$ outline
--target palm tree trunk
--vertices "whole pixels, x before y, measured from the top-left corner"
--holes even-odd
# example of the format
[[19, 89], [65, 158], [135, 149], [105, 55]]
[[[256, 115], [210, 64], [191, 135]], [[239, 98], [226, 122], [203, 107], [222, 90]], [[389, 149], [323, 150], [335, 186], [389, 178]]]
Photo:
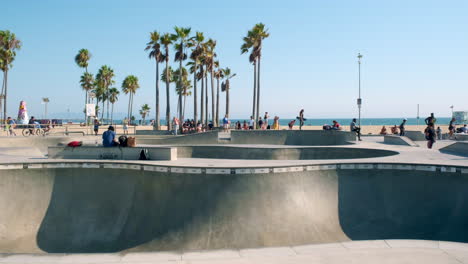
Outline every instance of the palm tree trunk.
[[230, 100], [229, 95], [229, 89], [226, 89], [226, 114], [229, 118], [229, 104]]
[[[4, 103], [3, 107], [4, 109], [3, 118], [4, 122], [7, 118], [7, 94], [8, 76], [8, 70], [5, 70], [4, 75], [4, 97], [3, 101]], [[6, 64], [8, 68], [8, 60], [6, 63]]]
[[112, 103], [111, 119], [111, 124], [113, 124], [113, 117], [114, 107], [114, 103]]
[[107, 120], [109, 123], [109, 104], [110, 100], [107, 100]]
[[195, 126], [198, 122], [198, 116], [197, 93], [197, 81], [196, 77], [197, 69], [197, 63], [195, 62], [194, 79], [194, 120]]
[[211, 81], [211, 85], [212, 101], [211, 99], [212, 107], [212, 113], [213, 125], [217, 127], [218, 127], [218, 122], [219, 121], [215, 120], [215, 93], [214, 82], [213, 73], [213, 69], [211, 69], [210, 74]]
[[130, 111], [130, 116], [133, 117], [133, 94], [134, 96], [133, 92], [130, 92], [131, 96], [131, 100]]
[[260, 115], [260, 83], [260, 56], [259, 55], [258, 60], [257, 81], [257, 103], [256, 107], [257, 107], [256, 111], [258, 116]]
[[185, 117], [185, 113], [186, 103], [186, 96], [184, 96], [183, 105], [183, 110], [182, 114], [183, 112], [182, 117]]
[[201, 117], [200, 119], [202, 124], [206, 123], [205, 122], [205, 116], [204, 99], [205, 95], [204, 91], [204, 87], [203, 66], [201, 66], [202, 75], [201, 82], [201, 107], [200, 105], [201, 111]]
[[217, 84], [216, 101], [216, 115], [217, 125], [219, 121], [219, 99], [220, 87], [219, 78], [217, 78]]
[[159, 64], [157, 60], [156, 61], [156, 110], [156, 115], [154, 125], [154, 129], [159, 130], [160, 130], [160, 118], [159, 99]]
[[129, 93], [129, 99], [127, 111], [127, 114], [130, 125], [131, 123], [130, 108], [131, 98], [131, 93]]
[[256, 99], [257, 89], [256, 91], [257, 83], [257, 70], [256, 61], [255, 59], [253, 63], [254, 67], [254, 81], [253, 98], [252, 115], [252, 116], [254, 119], [255, 120], [254, 129], [256, 128], [258, 120], [258, 116], [256, 114]]
[[86, 105], [88, 100], [88, 96], [86, 95], [88, 95], [88, 91], [86, 89], [85, 92], [85, 102], [84, 117], [84, 122], [87, 126], [87, 116]]
[[102, 106], [101, 117], [101, 121], [103, 121], [105, 106], [105, 100], [102, 100]]
[[[184, 47], [182, 41], [181, 43], [181, 47], [180, 52], [181, 50], [181, 56], [179, 62], [179, 86], [182, 87], [182, 63], [184, 56]], [[183, 122], [182, 107], [182, 90], [181, 93], [179, 95], [179, 119], [182, 123]]]
[[205, 118], [206, 126], [209, 122], [208, 117], [209, 117], [208, 104], [208, 97], [209, 99], [208, 92], [208, 78], [206, 74], [205, 77], [205, 110], [206, 108], [205, 114]]
[[167, 55], [168, 53], [168, 48], [166, 48], [166, 114], [167, 130], [171, 130], [170, 105], [170, 97], [169, 80], [169, 67], [168, 63], [169, 63]]

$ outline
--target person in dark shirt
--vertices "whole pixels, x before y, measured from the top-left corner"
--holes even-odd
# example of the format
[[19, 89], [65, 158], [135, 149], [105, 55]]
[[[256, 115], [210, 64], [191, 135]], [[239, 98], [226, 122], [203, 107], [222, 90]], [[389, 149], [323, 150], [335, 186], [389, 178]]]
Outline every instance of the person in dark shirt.
[[258, 125], [259, 129], [262, 129], [263, 127], [264, 122], [263, 121], [261, 117], [259, 117]]
[[113, 126], [109, 126], [107, 131], [104, 132], [102, 136], [103, 144], [104, 147], [109, 147], [118, 146], [119, 144], [119, 143], [116, 138], [116, 134]]
[[429, 124], [425, 130], [425, 135], [427, 142], [427, 146], [430, 150], [431, 149], [436, 140], [436, 133], [434, 128], [434, 124], [433, 123], [429, 123]]
[[408, 119], [404, 118], [402, 123], [401, 123], [399, 127], [400, 131], [400, 136], [405, 136], [405, 125], [407, 120]]
[[436, 121], [436, 118], [434, 117], [434, 113], [431, 113], [431, 115], [425, 119], [425, 121], [426, 125], [432, 124], [431, 123], [435, 125]]

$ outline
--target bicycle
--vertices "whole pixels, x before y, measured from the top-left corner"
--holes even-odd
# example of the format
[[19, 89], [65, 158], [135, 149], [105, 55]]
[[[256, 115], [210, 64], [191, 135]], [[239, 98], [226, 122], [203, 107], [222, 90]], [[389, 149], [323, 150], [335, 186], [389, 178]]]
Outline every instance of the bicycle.
[[45, 131], [44, 129], [40, 128], [35, 128], [29, 129], [31, 128], [25, 128], [24, 130], [23, 128], [22, 134], [24, 137], [28, 137], [32, 135], [43, 136], [45, 136], [49, 134], [49, 131]]

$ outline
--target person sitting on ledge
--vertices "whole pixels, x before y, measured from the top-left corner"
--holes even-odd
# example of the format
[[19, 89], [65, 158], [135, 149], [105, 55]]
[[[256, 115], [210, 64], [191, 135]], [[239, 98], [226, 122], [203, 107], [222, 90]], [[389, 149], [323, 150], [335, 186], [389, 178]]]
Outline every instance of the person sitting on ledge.
[[114, 132], [114, 128], [113, 126], [109, 126], [107, 131], [104, 132], [102, 136], [103, 142], [103, 146], [106, 147], [112, 147], [120, 145], [116, 138], [116, 133]]
[[341, 130], [340, 124], [335, 120], [333, 120], [333, 123], [332, 130]]
[[[381, 128], [380, 135], [387, 135], [387, 130], [385, 126], [385, 125]], [[392, 129], [393, 131], [393, 128]]]
[[391, 132], [392, 134], [397, 135], [399, 134], [398, 128], [395, 124], [394, 127], [391, 128]]

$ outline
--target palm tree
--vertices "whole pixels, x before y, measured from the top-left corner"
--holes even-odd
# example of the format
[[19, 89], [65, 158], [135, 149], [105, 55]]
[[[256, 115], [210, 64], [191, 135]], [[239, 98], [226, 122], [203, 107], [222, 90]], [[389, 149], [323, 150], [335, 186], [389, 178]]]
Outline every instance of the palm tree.
[[214, 87], [214, 73], [213, 75], [215, 65], [214, 64], [214, 60], [217, 55], [214, 51], [214, 50], [216, 46], [216, 41], [210, 39], [205, 43], [206, 45], [206, 49], [205, 62], [207, 67], [207, 71], [210, 73], [211, 83], [211, 87], [212, 101], [211, 99], [212, 107], [212, 114], [213, 124], [214, 126], [218, 126], [218, 120], [215, 120], [215, 104], [214, 100], [215, 96]]
[[[160, 42], [164, 47], [165, 52], [163, 56], [164, 59], [166, 63], [166, 66], [165, 73], [167, 77], [169, 74], [169, 46], [173, 43], [173, 39], [174, 40], [172, 35], [168, 33], [166, 33], [160, 37]], [[171, 124], [170, 119], [171, 121], [170, 114], [170, 101], [169, 78], [166, 78], [166, 114], [167, 130], [171, 130]]]
[[3, 84], [2, 91], [1, 95], [3, 96], [3, 101], [4, 105], [3, 106], [4, 113], [3, 119], [6, 120], [7, 114], [7, 102], [8, 80], [8, 71], [13, 67], [12, 63], [16, 56], [16, 50], [19, 50], [21, 47], [21, 41], [16, 38], [15, 34], [7, 30], [2, 30], [0, 33], [0, 52], [1, 68], [0, 68], [3, 72]]
[[225, 113], [229, 118], [229, 113], [230, 99], [229, 95], [230, 87], [230, 79], [236, 76], [236, 73], [232, 74], [230, 68], [226, 68], [222, 70], [224, 74], [224, 76], [226, 80], [222, 85], [222, 91], [225, 91], [226, 93], [226, 113]]
[[[85, 69], [85, 73], [88, 73], [88, 61], [89, 61], [91, 57], [91, 53], [86, 49], [80, 49], [75, 57], [75, 62], [80, 68], [84, 68]], [[88, 101], [88, 94], [89, 90], [85, 90], [85, 108]], [[85, 123], [87, 123], [87, 119], [86, 112], [85, 113]]]
[[[254, 74], [256, 78], [254, 78], [254, 102], [253, 107], [256, 120], [256, 124], [258, 118], [260, 106], [260, 69], [261, 55], [262, 43], [265, 38], [269, 37], [268, 31], [263, 23], [258, 23], [249, 31], [247, 35], [244, 39], [244, 43], [241, 47], [241, 53], [246, 53], [251, 49], [252, 51], [249, 57], [249, 60], [254, 63]], [[256, 103], [255, 100], [255, 89], [256, 91]], [[255, 102], [256, 104], [256, 110], [255, 107]]]
[[122, 90], [125, 94], [129, 94], [129, 108], [128, 115], [131, 119], [132, 115], [133, 99], [133, 95], [135, 94], [137, 89], [140, 87], [138, 82], [138, 78], [137, 77], [133, 75], [130, 75], [126, 77], [122, 83]]
[[87, 70], [88, 65], [88, 61], [89, 61], [91, 57], [91, 53], [86, 49], [80, 49], [75, 57], [75, 61], [78, 66], [85, 69], [85, 72], [88, 72], [88, 68]]
[[[193, 80], [194, 86], [193, 84], [194, 90], [194, 119], [196, 125], [198, 122], [198, 112], [197, 89], [197, 83], [200, 78], [198, 78], [197, 74], [198, 68], [202, 68], [200, 59], [203, 53], [203, 46], [202, 44], [204, 40], [204, 36], [202, 32], [196, 32], [195, 36], [192, 39], [192, 44], [194, 48], [191, 53], [190, 58], [193, 60], [187, 65], [190, 65], [190, 72], [194, 74]], [[203, 102], [202, 104], [202, 110], [203, 108]], [[202, 92], [202, 96], [203, 98], [203, 94]], [[203, 117], [203, 112], [202, 115]]]
[[164, 56], [163, 56], [161, 51], [160, 34], [156, 31], [150, 33], [150, 40], [147, 44], [145, 51], [150, 51], [149, 53], [149, 57], [150, 59], [154, 58], [156, 63], [156, 104], [155, 102], [156, 119], [154, 123], [154, 129], [159, 130], [160, 130], [161, 126], [160, 125], [160, 118], [159, 95], [159, 63], [163, 62], [164, 60]]
[[[85, 72], [80, 78], [80, 83], [81, 87], [85, 92], [86, 95], [91, 91], [95, 88], [95, 82], [94, 77], [91, 73]], [[85, 98], [85, 108], [86, 110], [86, 105], [88, 102], [88, 97], [86, 96]], [[85, 109], [85, 122], [87, 125], [86, 111]]]
[[216, 101], [216, 112], [215, 119], [218, 120], [219, 120], [219, 102], [220, 84], [220, 80], [224, 79], [224, 73], [223, 69], [219, 68], [219, 61], [217, 61], [216, 60], [215, 65], [217, 69], [214, 73], [214, 77], [216, 78], [217, 82]]
[[[186, 69], [187, 68], [182, 67], [182, 68], [175, 71], [174, 72], [173, 80], [176, 82], [176, 91], [180, 99], [179, 100], [178, 106], [180, 113], [180, 120], [184, 120], [184, 113], [186, 97], [189, 93], [188, 90], [192, 88], [192, 87], [189, 80], [188, 79], [188, 73]], [[183, 98], [183, 104], [182, 101], [182, 96]]]
[[150, 111], [150, 108], [148, 104], [143, 104], [139, 112], [142, 117], [142, 125], [146, 124], [145, 123], [145, 119], [147, 115]]
[[117, 88], [114, 87], [109, 89], [109, 100], [112, 105], [111, 116], [111, 124], [113, 124], [113, 119], [114, 105], [116, 101], [117, 103], [118, 97], [118, 96], [120, 93]]
[[104, 88], [103, 105], [102, 118], [100, 119], [103, 119], [104, 115], [104, 104], [106, 100], [107, 102], [107, 120], [109, 120], [109, 100], [108, 102], [109, 94], [109, 87], [116, 82], [112, 79], [115, 75], [113, 69], [106, 65], [103, 65], [99, 70], [96, 76], [96, 81], [99, 87]]
[[[179, 61], [179, 71], [182, 71], [182, 65], [183, 61], [187, 59], [187, 55], [185, 52], [186, 48], [190, 47], [192, 44], [191, 40], [189, 37], [191, 29], [192, 28], [187, 28], [179, 27], [175, 26], [174, 29], [176, 33], [172, 35], [173, 39], [179, 42], [175, 45], [175, 49], [176, 53], [175, 56], [174, 61]], [[179, 106], [178, 110], [179, 114], [179, 119], [183, 121], [182, 110], [182, 95], [179, 95], [178, 101]], [[179, 86], [183, 86], [183, 79], [182, 75], [180, 75], [177, 81]]]

